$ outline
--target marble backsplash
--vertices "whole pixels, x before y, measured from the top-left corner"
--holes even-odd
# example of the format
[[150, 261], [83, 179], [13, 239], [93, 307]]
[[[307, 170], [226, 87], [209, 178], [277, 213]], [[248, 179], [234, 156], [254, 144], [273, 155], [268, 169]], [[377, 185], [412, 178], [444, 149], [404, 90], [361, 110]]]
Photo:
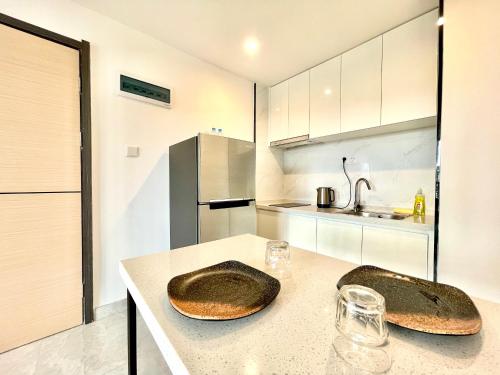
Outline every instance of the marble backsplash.
[[[361, 177], [368, 178], [373, 188], [369, 192], [364, 185], [361, 193], [362, 203], [370, 206], [395, 207], [412, 207], [416, 191], [421, 187], [426, 195], [427, 212], [432, 213], [434, 209], [436, 145], [436, 128], [427, 128], [329, 143], [309, 145], [286, 150], [268, 148], [268, 88], [259, 87], [257, 94], [257, 134], [256, 173], [256, 199], [262, 201], [266, 200], [289, 199], [316, 202], [316, 188], [320, 186], [332, 186], [336, 194], [336, 206], [344, 206], [349, 198], [349, 185], [342, 169], [342, 156], [347, 157], [346, 169], [352, 181], [352, 191], [354, 195], [354, 182]], [[354, 199], [352, 195], [351, 206]]]
[[283, 157], [283, 198], [312, 201], [316, 201], [316, 188], [320, 186], [332, 186], [336, 192], [336, 206], [344, 206], [349, 199], [349, 185], [342, 169], [342, 156], [347, 157], [346, 168], [352, 181], [352, 195], [351, 206], [354, 199], [354, 185], [357, 178], [364, 177], [370, 181], [372, 188], [370, 192], [363, 184], [361, 193], [362, 203], [369, 206], [398, 207], [412, 207], [416, 191], [421, 187], [426, 196], [427, 212], [432, 213], [434, 209], [436, 146], [436, 128], [426, 128], [396, 133], [346, 140], [330, 143], [303, 146], [285, 151]]

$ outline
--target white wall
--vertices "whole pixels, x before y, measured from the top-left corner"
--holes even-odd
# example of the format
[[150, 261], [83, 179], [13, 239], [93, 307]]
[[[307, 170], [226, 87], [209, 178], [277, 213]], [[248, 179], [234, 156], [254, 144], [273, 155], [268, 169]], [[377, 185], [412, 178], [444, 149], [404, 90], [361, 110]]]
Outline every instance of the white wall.
[[441, 158], [442, 162], [441, 176], [440, 237], [438, 273], [439, 281], [455, 285], [476, 296], [500, 302], [500, 213], [498, 191], [500, 184], [500, 50], [497, 45], [500, 38], [500, 24], [498, 20], [500, 5], [499, 0], [445, 0], [443, 113]]
[[[253, 87], [252, 83], [170, 47], [161, 42], [69, 1], [63, 0], [0, 0], [0, 12], [75, 39], [85, 39], [91, 43], [92, 127], [93, 134], [94, 254], [94, 305], [99, 306], [125, 297], [125, 291], [118, 274], [118, 263], [120, 259], [136, 256], [169, 248], [168, 155], [168, 146], [201, 131], [208, 131], [214, 126], [224, 128], [224, 135], [253, 141]], [[172, 88], [174, 107], [170, 110], [115, 95], [117, 75], [121, 70]], [[126, 159], [124, 153], [126, 143], [141, 146], [141, 156], [135, 159]]]
[[[413, 207], [415, 193], [420, 186], [425, 193], [428, 212], [434, 211], [434, 195], [436, 152], [436, 128], [426, 128], [390, 134], [347, 140], [331, 143], [304, 146], [284, 151], [284, 194], [286, 198], [316, 201], [316, 188], [320, 186], [332, 186], [335, 190], [337, 198], [336, 206], [344, 206], [349, 200], [349, 185], [342, 169], [342, 156], [347, 157], [346, 169], [352, 181], [354, 194], [354, 182], [361, 177], [367, 178], [373, 187], [370, 192], [363, 185], [361, 195], [363, 203], [370, 206], [397, 207]], [[351, 205], [355, 199], [352, 195]]]

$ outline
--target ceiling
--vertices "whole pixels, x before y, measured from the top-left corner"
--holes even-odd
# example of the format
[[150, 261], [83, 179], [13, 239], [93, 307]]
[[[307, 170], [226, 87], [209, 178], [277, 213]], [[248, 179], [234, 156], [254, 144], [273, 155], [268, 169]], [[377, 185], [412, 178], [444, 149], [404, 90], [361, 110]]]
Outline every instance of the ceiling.
[[[439, 0], [239, 0], [73, 0], [80, 4], [110, 17], [163, 41], [168, 44], [206, 61], [260, 84], [271, 85], [290, 77], [384, 32], [437, 6]], [[259, 50], [252, 56], [243, 49], [244, 41], [249, 37], [257, 38]]]

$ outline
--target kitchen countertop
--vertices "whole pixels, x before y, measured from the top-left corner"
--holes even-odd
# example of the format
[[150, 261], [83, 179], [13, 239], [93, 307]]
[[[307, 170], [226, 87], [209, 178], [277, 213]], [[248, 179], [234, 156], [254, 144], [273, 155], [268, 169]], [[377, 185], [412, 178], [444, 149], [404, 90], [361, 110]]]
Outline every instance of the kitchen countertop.
[[[299, 200], [284, 200], [266, 201], [256, 201], [256, 209], [305, 215], [333, 219], [346, 222], [361, 224], [381, 226], [389, 228], [401, 229], [418, 232], [434, 232], [434, 217], [430, 215], [419, 217], [410, 216], [404, 219], [400, 220], [377, 218], [372, 218], [346, 214], [341, 212], [345, 210], [333, 208], [318, 208], [315, 203], [305, 202], [311, 205], [305, 206], [289, 208], [270, 206], [272, 204], [295, 202], [303, 202]], [[392, 212], [391, 209], [383, 208], [367, 207], [366, 210], [381, 212]]]
[[[120, 274], [173, 374], [338, 374], [342, 363], [333, 350], [336, 282], [356, 265], [306, 251], [292, 248], [291, 278], [282, 281], [282, 288], [275, 301], [261, 312], [242, 319], [227, 321], [203, 321], [187, 318], [171, 308], [167, 295], [167, 283], [174, 276], [231, 259], [238, 260], [265, 271], [264, 255], [267, 240], [253, 235], [242, 235], [221, 240], [126, 260], [120, 262]], [[455, 337], [420, 333], [390, 325], [390, 336], [393, 364], [389, 374], [482, 374], [499, 374], [500, 368], [500, 304], [474, 299], [483, 319], [483, 329], [478, 335]]]

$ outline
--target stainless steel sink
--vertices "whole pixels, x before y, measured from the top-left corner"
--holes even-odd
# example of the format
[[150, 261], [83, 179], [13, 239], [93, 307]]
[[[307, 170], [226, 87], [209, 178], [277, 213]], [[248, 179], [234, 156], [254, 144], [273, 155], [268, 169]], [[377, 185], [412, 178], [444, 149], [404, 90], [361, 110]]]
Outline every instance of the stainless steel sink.
[[350, 215], [366, 217], [375, 218], [389, 219], [396, 220], [401, 220], [406, 218], [410, 216], [410, 215], [403, 214], [387, 213], [368, 211], [355, 211], [351, 210], [349, 211], [345, 211], [342, 213]]

